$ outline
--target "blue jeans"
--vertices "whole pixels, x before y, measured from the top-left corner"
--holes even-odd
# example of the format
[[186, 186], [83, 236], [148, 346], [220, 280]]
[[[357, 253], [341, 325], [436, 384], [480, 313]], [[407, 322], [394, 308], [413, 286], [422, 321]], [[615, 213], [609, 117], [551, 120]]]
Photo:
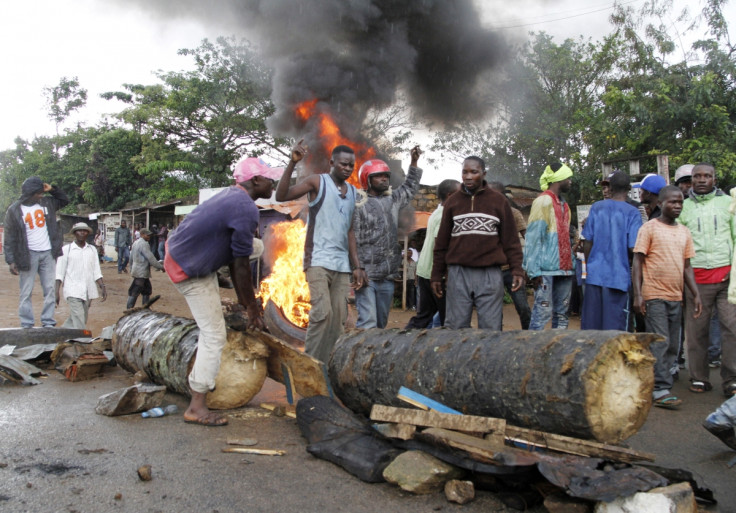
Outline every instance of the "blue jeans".
[[525, 282], [517, 291], [512, 291], [513, 277], [510, 270], [508, 269], [503, 271], [503, 281], [505, 289], [509, 293], [520, 319], [521, 329], [524, 330], [528, 330], [530, 325], [531, 311], [528, 303], [527, 292]]
[[369, 280], [367, 285], [355, 291], [355, 300], [358, 313], [358, 320], [355, 328], [366, 329], [377, 327], [382, 328], [386, 327], [389, 314], [392, 305], [394, 292], [394, 284], [393, 280], [387, 279], [382, 280]]
[[165, 256], [165, 245], [166, 241], [164, 240], [160, 240], [158, 244], [158, 250], [159, 260], [163, 261]]
[[544, 329], [546, 325], [551, 319], [552, 323], [552, 329], [567, 329], [569, 321], [567, 314], [574, 276], [554, 276], [542, 275], [542, 283], [535, 291], [535, 299], [532, 311], [529, 329], [538, 331]]
[[650, 345], [650, 349], [656, 359], [654, 370], [655, 380], [654, 391], [669, 390], [673, 387], [673, 378], [671, 370], [676, 361], [679, 344], [679, 333], [682, 314], [682, 306], [680, 301], [669, 301], [658, 299], [646, 301], [646, 314], [645, 319], [647, 332], [655, 333], [665, 337], [665, 341], [655, 342]]
[[130, 248], [126, 246], [122, 247], [116, 248], [118, 253], [118, 272], [120, 272], [127, 268], [128, 263], [130, 258]]
[[55, 299], [54, 287], [55, 283], [56, 263], [50, 250], [45, 251], [30, 251], [30, 269], [26, 271], [19, 271], [20, 283], [19, 317], [22, 327], [29, 328], [33, 327], [35, 323], [33, 309], [31, 300], [36, 274], [40, 277], [44, 300], [41, 316], [41, 322], [44, 327], [53, 327], [57, 324], [54, 318]]

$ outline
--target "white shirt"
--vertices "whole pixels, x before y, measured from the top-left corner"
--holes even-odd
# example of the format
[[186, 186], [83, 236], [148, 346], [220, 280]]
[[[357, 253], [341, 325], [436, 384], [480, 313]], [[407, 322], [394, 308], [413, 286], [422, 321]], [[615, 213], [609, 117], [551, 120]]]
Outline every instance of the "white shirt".
[[51, 245], [46, 224], [46, 208], [37, 203], [31, 206], [20, 205], [26, 232], [28, 246], [29, 250], [36, 251], [46, 251], [51, 250]]
[[74, 242], [62, 246], [63, 255], [57, 260], [56, 271], [56, 280], [62, 281], [64, 286], [63, 293], [65, 298], [72, 297], [87, 300], [98, 298], [97, 286], [95, 282], [102, 277], [96, 248], [88, 243], [81, 248]]

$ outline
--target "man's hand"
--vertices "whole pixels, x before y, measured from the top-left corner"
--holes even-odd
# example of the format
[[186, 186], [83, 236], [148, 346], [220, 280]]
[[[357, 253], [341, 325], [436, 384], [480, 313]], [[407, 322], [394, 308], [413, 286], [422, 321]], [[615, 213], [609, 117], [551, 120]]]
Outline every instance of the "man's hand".
[[416, 167], [417, 167], [418, 160], [421, 154], [423, 153], [419, 145], [417, 145], [411, 149], [411, 166]]
[[55, 302], [56, 306], [59, 306], [60, 302], [60, 292], [59, 288], [56, 288], [55, 293]]
[[646, 303], [643, 298], [641, 294], [634, 296], [633, 307], [635, 312], [641, 315], [646, 315]]
[[435, 296], [439, 298], [442, 298], [444, 294], [442, 288], [442, 282], [436, 281], [432, 281], [431, 284], [432, 291]]
[[356, 268], [353, 272], [352, 280], [351, 285], [356, 291], [367, 285], [368, 281], [367, 275], [364, 269]]
[[513, 293], [514, 292], [518, 290], [524, 285], [525, 281], [524, 277], [514, 275], [512, 278], [512, 285], [511, 289]]
[[302, 160], [306, 154], [308, 150], [308, 146], [303, 145], [304, 139], [302, 139], [297, 143], [295, 144], [291, 151], [291, 160], [296, 163]]
[[543, 284], [543, 280], [542, 276], [538, 276], [534, 278], [532, 278], [532, 285], [534, 289], [535, 290], [536, 290]]
[[101, 285], [101, 291], [102, 297], [101, 302], [102, 302], [106, 301], [107, 297], [106, 287], [103, 285]]
[[53, 188], [54, 187], [49, 184], [45, 183], [43, 185], [43, 190], [44, 192], [48, 192], [52, 190]]
[[694, 311], [693, 318], [696, 319], [700, 317], [702, 313], [702, 303], [699, 294], [694, 297]]
[[246, 308], [248, 319], [248, 324], [247, 329], [256, 329], [262, 331], [266, 329], [261, 310], [258, 306], [253, 305]]
[[9, 263], [9, 270], [11, 274], [15, 275], [19, 275], [19, 272], [16, 264], [15, 263], [11, 263], [10, 265]]

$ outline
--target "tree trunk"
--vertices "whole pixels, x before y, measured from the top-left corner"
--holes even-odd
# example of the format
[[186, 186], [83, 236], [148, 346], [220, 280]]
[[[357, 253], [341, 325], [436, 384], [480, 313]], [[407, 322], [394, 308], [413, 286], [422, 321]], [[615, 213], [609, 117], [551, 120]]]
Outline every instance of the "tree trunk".
[[615, 331], [574, 331], [564, 330], [496, 332], [472, 329], [455, 330], [441, 329], [410, 331], [372, 329], [348, 333], [338, 340], [329, 362], [329, 376], [336, 394], [351, 410], [368, 413], [373, 403], [397, 406], [403, 405], [396, 397], [400, 387], [404, 386], [464, 413], [503, 418], [510, 424], [582, 438], [593, 438], [604, 443], [616, 443], [634, 434], [644, 423], [652, 403], [654, 359], [648, 349], [648, 344], [662, 338], [651, 334], [633, 334]]
[[[130, 372], [144, 371], [154, 383], [165, 385], [169, 390], [190, 396], [188, 376], [196, 357], [199, 329], [193, 320], [147, 310], [139, 310], [121, 318], [115, 326], [112, 342], [113, 352], [118, 363], [122, 368]], [[207, 406], [216, 409], [236, 408], [245, 404], [260, 390], [266, 378], [268, 349], [263, 342], [245, 333], [228, 329], [227, 342], [222, 352], [220, 369], [216, 379], [216, 390], [207, 394]]]

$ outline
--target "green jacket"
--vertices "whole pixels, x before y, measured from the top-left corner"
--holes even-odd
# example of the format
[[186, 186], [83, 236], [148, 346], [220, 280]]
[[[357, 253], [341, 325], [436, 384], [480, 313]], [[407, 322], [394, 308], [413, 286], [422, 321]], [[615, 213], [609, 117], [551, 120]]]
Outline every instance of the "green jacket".
[[736, 220], [729, 210], [731, 199], [719, 189], [715, 188], [710, 194], [698, 195], [691, 190], [689, 197], [684, 201], [683, 208], [678, 221], [689, 229], [692, 234], [696, 256], [690, 261], [693, 268], [713, 269], [732, 265], [734, 253], [734, 243], [736, 239]]

